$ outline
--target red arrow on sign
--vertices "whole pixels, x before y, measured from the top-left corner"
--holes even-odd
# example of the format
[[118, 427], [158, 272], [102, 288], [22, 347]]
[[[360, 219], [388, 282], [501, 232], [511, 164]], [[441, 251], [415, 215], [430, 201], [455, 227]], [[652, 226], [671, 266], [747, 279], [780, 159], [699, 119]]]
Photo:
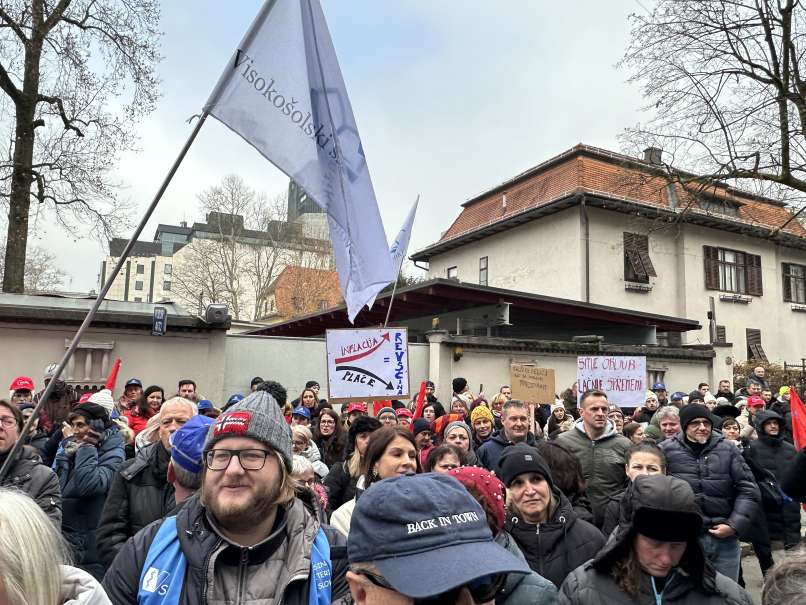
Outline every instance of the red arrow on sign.
[[335, 363], [338, 364], [354, 361], [360, 359], [369, 355], [376, 351], [383, 343], [383, 341], [390, 342], [390, 334], [387, 332], [382, 336], [380, 341], [375, 345], [371, 348], [363, 352], [348, 356], [337, 358], [335, 359]]

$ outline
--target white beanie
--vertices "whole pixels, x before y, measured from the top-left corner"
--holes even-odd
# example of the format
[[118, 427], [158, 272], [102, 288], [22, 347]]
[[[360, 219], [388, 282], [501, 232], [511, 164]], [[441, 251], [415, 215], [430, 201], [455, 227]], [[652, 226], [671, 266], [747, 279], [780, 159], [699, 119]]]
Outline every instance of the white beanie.
[[88, 401], [99, 405], [105, 409], [110, 416], [114, 409], [115, 403], [113, 399], [111, 391], [108, 389], [101, 389], [92, 395], [88, 400]]

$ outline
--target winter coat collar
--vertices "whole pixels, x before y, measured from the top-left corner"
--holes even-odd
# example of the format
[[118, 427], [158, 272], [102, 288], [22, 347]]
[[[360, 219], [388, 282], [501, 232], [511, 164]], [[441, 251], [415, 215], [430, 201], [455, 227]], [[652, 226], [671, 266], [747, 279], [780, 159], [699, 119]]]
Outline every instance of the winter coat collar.
[[[512, 442], [507, 438], [505, 430], [503, 428], [495, 432], [487, 441], [491, 440], [503, 446], [507, 446], [512, 445]], [[533, 432], [529, 432], [526, 439], [525, 443], [531, 446], [535, 446], [536, 442]]]
[[593, 441], [602, 441], [616, 436], [615, 424], [608, 419], [604, 433], [599, 437], [592, 440], [585, 430], [583, 418], [579, 418], [574, 424], [574, 429], [578, 431], [587, 439]]

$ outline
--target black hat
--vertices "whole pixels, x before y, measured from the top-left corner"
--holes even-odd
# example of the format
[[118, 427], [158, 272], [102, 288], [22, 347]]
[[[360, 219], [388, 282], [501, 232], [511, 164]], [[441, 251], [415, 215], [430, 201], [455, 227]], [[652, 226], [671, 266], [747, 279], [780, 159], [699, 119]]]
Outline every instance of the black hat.
[[468, 384], [466, 379], [459, 377], [453, 379], [452, 383], [453, 393], [461, 393], [464, 391]]
[[250, 388], [255, 386], [264, 382], [264, 379], [258, 376], [255, 376], [250, 382]]
[[701, 392], [697, 390], [693, 390], [695, 391], [690, 392], [688, 396], [689, 397], [688, 404], [690, 405], [695, 401], [704, 401], [704, 397]]
[[550, 468], [536, 448], [523, 443], [521, 443], [505, 448], [499, 460], [499, 465], [501, 472], [501, 479], [508, 488], [516, 477], [521, 474], [531, 472], [537, 473], [544, 478], [549, 485], [553, 487], [553, 481]]
[[427, 380], [426, 383], [426, 387], [429, 388], [435, 388], [435, 385], [433, 381]]
[[723, 419], [730, 417], [731, 418], [736, 418], [740, 415], [741, 411], [732, 404], [728, 403], [727, 404], [717, 405], [713, 411], [713, 415], [717, 416]]
[[426, 419], [422, 418], [418, 418], [413, 421], [412, 427], [412, 432], [414, 436], [424, 431], [431, 431], [431, 425]]
[[[678, 508], [673, 504], [684, 499], [688, 502], [694, 502], [694, 494], [689, 484], [683, 480], [672, 476], [656, 475], [654, 476], [640, 476], [636, 478], [636, 487], [655, 492], [654, 506], [639, 506], [634, 510], [633, 527], [635, 531], [653, 540], [668, 542], [696, 542], [701, 534], [703, 525], [703, 519], [693, 506], [687, 510]], [[659, 505], [665, 499], [668, 505]]]
[[320, 387], [320, 385], [318, 381], [314, 380], [310, 380], [306, 382], [305, 386], [306, 390], [314, 387]]
[[362, 433], [370, 433], [378, 429], [382, 426], [378, 419], [370, 416], [363, 415], [357, 417], [351, 424], [348, 433], [348, 441], [351, 449], [354, 448], [357, 436]]
[[104, 407], [96, 403], [87, 401], [75, 407], [70, 414], [71, 417], [77, 415], [84, 417], [88, 424], [94, 420], [102, 420], [107, 428], [111, 426], [108, 412]]
[[706, 406], [697, 404], [692, 405], [690, 404], [683, 407], [680, 411], [680, 418], [681, 428], [684, 432], [688, 424], [694, 420], [700, 418], [706, 419], [713, 424], [714, 420], [710, 411]]

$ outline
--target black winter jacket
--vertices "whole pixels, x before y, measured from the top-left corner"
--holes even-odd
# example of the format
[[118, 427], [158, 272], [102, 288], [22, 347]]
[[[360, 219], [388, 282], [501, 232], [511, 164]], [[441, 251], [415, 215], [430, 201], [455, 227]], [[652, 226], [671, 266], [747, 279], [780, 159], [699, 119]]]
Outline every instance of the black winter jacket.
[[[794, 462], [797, 452], [794, 446], [783, 438], [782, 433], [774, 437], [764, 433], [764, 424], [771, 420], [778, 420], [782, 425], [780, 431], [784, 432], [783, 420], [779, 414], [771, 411], [760, 411], [757, 416], [758, 438], [744, 451], [744, 456], [774, 476], [779, 482]], [[800, 508], [796, 502], [785, 503], [780, 506], [768, 502], [762, 501], [770, 538], [774, 540], [783, 540], [786, 546], [790, 546], [798, 544], [800, 540]]]
[[760, 494], [751, 472], [737, 447], [725, 440], [721, 434], [714, 432], [698, 457], [687, 441], [682, 430], [678, 435], [659, 444], [667, 459], [667, 474], [683, 479], [691, 485], [703, 515], [704, 531], [725, 522], [736, 531], [740, 539], [750, 535], [755, 516], [759, 511]]
[[504, 528], [512, 535], [526, 559], [530, 568], [559, 587], [570, 572], [577, 567], [590, 559], [601, 549], [605, 542], [604, 536], [595, 526], [578, 518], [566, 497], [556, 488], [552, 490], [554, 510], [547, 522], [535, 525], [527, 522], [512, 511], [508, 511]]
[[[23, 492], [33, 499], [47, 515], [57, 528], [61, 531], [62, 519], [62, 504], [58, 478], [51, 469], [43, 465], [38, 451], [28, 445], [23, 447], [0, 486], [16, 489]], [[0, 467], [4, 463], [6, 455], [1, 455], [0, 460]]]
[[[633, 524], [638, 509], [672, 510], [690, 514], [698, 514], [697, 505], [689, 489], [673, 489], [661, 492], [657, 491], [654, 482], [640, 476], [627, 490], [619, 525], [604, 547], [593, 559], [573, 571], [563, 583], [560, 593], [560, 603], [564, 605], [631, 605], [655, 603], [655, 598], [648, 576], [642, 572], [639, 581], [639, 594], [634, 598], [627, 595], [618, 585], [611, 573], [616, 563], [622, 561], [632, 546], [635, 535]], [[706, 559], [698, 540], [693, 540], [687, 546], [678, 568], [667, 579], [662, 595], [662, 603], [672, 605], [752, 605], [752, 600], [749, 595], [734, 582], [716, 572]]]
[[[248, 548], [229, 543], [217, 533], [197, 495], [187, 500], [176, 514], [177, 534], [187, 563], [180, 605], [205, 605], [208, 601], [208, 589], [214, 594], [244, 592], [244, 602], [280, 602], [284, 605], [307, 605], [309, 598], [310, 556], [313, 539], [320, 526], [314, 497], [309, 490], [303, 490], [288, 507], [278, 512], [278, 519], [272, 534], [259, 544]], [[162, 523], [161, 519], [149, 525], [127, 541], [104, 577], [103, 586], [113, 605], [136, 604], [142, 570], [149, 549]], [[345, 539], [329, 526], [322, 526], [331, 546], [332, 574], [332, 602], [348, 602], [349, 591], [345, 577], [347, 566]], [[242, 585], [213, 586], [213, 582], [223, 578], [226, 583], [240, 576]], [[283, 583], [279, 593], [274, 591], [278, 582]], [[274, 593], [273, 600], [266, 599], [267, 593]], [[245, 567], [239, 570], [240, 561], [245, 561]], [[277, 560], [276, 553], [282, 553], [283, 559]], [[209, 572], [211, 567], [215, 570], [212, 578]]]
[[780, 396], [769, 405], [769, 410], [779, 414], [783, 420], [782, 434], [784, 439], [790, 443], [794, 443], [793, 439], [792, 418], [790, 402], [785, 400]]
[[63, 503], [63, 533], [73, 548], [76, 563], [100, 580], [103, 575], [104, 566], [100, 564], [96, 542], [96, 532], [107, 495], [115, 475], [124, 461], [123, 440], [116, 426], [105, 431], [104, 437], [97, 447], [82, 444], [69, 456], [63, 448], [57, 453], [54, 468], [59, 480]]
[[347, 462], [336, 462], [331, 468], [323, 483], [328, 495], [328, 507], [330, 513], [338, 508], [355, 497], [358, 477], [352, 477], [347, 470]]
[[157, 442], [139, 450], [134, 459], [125, 462], [113, 479], [103, 511], [96, 535], [100, 559], [107, 564], [111, 563], [126, 540], [148, 524], [165, 516], [175, 504], [173, 485], [167, 482], [167, 468], [170, 456], [161, 443]]
[[796, 456], [793, 463], [789, 469], [781, 479], [781, 489], [788, 495], [799, 502], [806, 502], [806, 446]]
[[[476, 452], [479, 463], [485, 468], [496, 473], [496, 475], [500, 476], [499, 460], [504, 450], [512, 444], [506, 437], [503, 429], [497, 431], [487, 440], [482, 445]], [[527, 434], [526, 443], [531, 446], [535, 446], [535, 437], [531, 432]]]

